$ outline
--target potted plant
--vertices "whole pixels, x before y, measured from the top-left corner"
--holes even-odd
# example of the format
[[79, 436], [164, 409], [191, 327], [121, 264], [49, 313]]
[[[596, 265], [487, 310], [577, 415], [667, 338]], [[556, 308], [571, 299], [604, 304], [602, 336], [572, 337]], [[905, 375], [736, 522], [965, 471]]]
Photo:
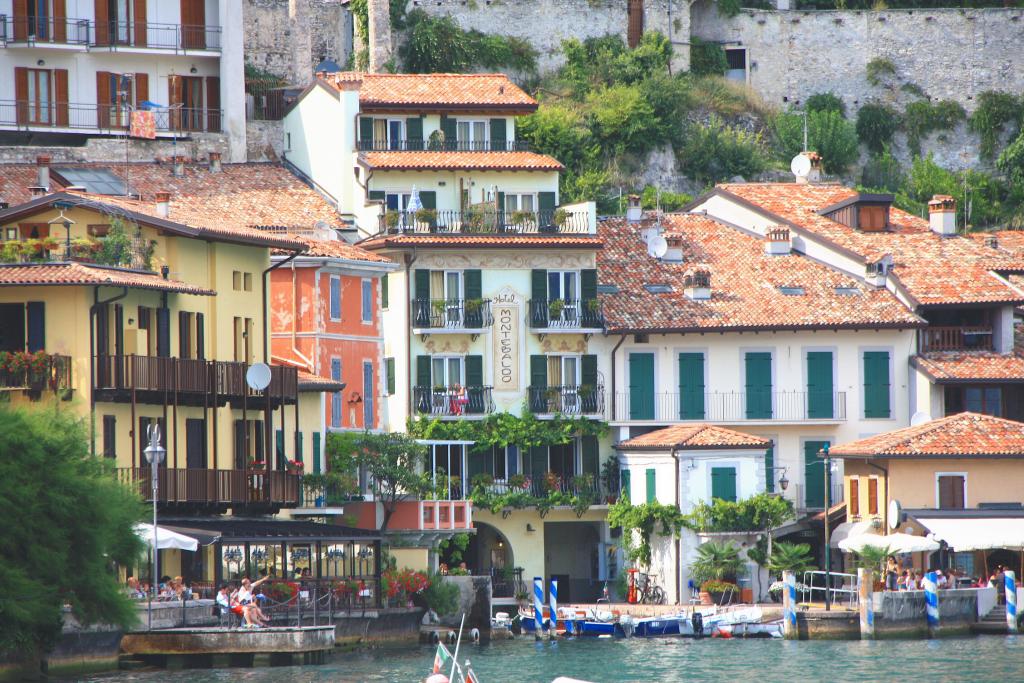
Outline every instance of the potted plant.
[[430, 151], [440, 151], [445, 149], [445, 133], [439, 129], [432, 132], [429, 136], [427, 142], [427, 149]]
[[525, 489], [527, 486], [527, 480], [525, 476], [521, 474], [513, 474], [508, 479], [508, 485], [509, 489]]
[[557, 228], [562, 228], [566, 223], [568, 218], [568, 214], [565, 209], [561, 208], [557, 208], [553, 213], [552, 217], [552, 221], [553, 225]]
[[9, 263], [15, 263], [23, 261], [23, 257], [25, 253], [24, 248], [24, 243], [17, 240], [12, 240], [4, 243], [2, 249], [0, 249], [0, 260]]
[[418, 223], [426, 225], [428, 228], [432, 229], [436, 228], [437, 220], [437, 212], [435, 209], [427, 208], [421, 208], [415, 212], [415, 218]]
[[325, 499], [326, 476], [323, 474], [305, 474], [302, 479], [302, 485], [308, 495], [314, 498], [314, 507], [325, 507]]
[[575, 493], [584, 492], [589, 492], [593, 490], [594, 476], [588, 472], [573, 476], [572, 483], [573, 489]]
[[560, 318], [565, 306], [565, 300], [558, 298], [549, 301], [548, 306], [548, 311], [550, 319], [556, 319]]
[[557, 472], [549, 471], [544, 474], [544, 491], [551, 492], [559, 491], [561, 487], [561, 477]]
[[71, 254], [73, 259], [89, 262], [94, 260], [96, 251], [100, 246], [98, 241], [87, 237], [79, 237], [72, 240], [71, 247]]
[[621, 481], [620, 469], [617, 457], [609, 457], [602, 465], [601, 470], [601, 479], [607, 493], [606, 502], [610, 505], [616, 502]]
[[691, 572], [695, 581], [701, 585], [701, 591], [710, 594], [716, 592], [703, 587], [710, 581], [720, 582], [712, 586], [720, 587], [723, 583], [731, 585], [738, 591], [735, 587], [735, 580], [742, 564], [739, 554], [739, 548], [731, 541], [722, 542], [710, 540], [697, 547], [697, 557], [690, 566]]
[[712, 602], [716, 605], [722, 605], [729, 604], [737, 600], [740, 594], [738, 586], [734, 583], [717, 579], [710, 579], [701, 584], [701, 592], [708, 594]]
[[467, 232], [481, 232], [484, 225], [484, 213], [480, 208], [470, 207], [463, 212], [463, 230]]
[[515, 226], [522, 229], [533, 227], [535, 224], [535, 215], [532, 211], [522, 210], [512, 211], [510, 218], [510, 222]]
[[286, 460], [286, 471], [291, 474], [302, 474], [304, 470], [304, 465], [302, 461], [296, 459], [294, 460]]
[[397, 211], [389, 211], [391, 210], [385, 212], [384, 217], [384, 222], [387, 229], [388, 233], [396, 233], [402, 215]]

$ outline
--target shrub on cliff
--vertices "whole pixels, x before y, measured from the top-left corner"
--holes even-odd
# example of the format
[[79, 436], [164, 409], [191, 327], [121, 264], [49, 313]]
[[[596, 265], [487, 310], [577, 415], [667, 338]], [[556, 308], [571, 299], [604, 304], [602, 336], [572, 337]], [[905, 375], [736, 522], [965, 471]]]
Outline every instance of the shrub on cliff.
[[[854, 124], [844, 119], [837, 111], [812, 111], [807, 114], [808, 134], [808, 145], [810, 150], [817, 151], [822, 157], [825, 171], [831, 174], [840, 174], [856, 161], [859, 155], [857, 134]], [[803, 150], [803, 139], [804, 121], [801, 115], [793, 113], [782, 113], [775, 116], [772, 126], [777, 148], [781, 154], [782, 160], [787, 161]]]

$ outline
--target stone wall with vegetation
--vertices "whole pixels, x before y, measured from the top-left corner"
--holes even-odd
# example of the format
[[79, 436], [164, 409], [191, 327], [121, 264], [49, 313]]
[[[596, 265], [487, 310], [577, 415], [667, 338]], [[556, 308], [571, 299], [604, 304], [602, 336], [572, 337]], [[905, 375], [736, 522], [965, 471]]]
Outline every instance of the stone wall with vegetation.
[[244, 44], [246, 64], [259, 70], [284, 79], [293, 84], [305, 84], [311, 79], [313, 67], [324, 57], [330, 58], [344, 66], [350, 58], [352, 47], [352, 31], [351, 14], [340, 0], [245, 0], [243, 11]]

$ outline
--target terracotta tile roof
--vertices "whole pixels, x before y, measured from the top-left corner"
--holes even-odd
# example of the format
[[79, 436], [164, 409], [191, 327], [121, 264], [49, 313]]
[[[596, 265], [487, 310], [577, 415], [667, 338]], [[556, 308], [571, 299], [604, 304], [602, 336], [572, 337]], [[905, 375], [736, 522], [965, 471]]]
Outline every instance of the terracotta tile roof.
[[496, 108], [528, 112], [536, 110], [537, 102], [503, 74], [375, 74], [356, 72], [342, 72], [319, 76], [328, 85], [341, 88], [358, 84], [361, 108], [376, 108], [420, 106], [471, 109], [475, 107]]
[[[304, 244], [306, 248], [302, 255], [306, 257], [313, 257], [334, 258], [355, 261], [363, 261], [379, 263], [393, 263], [387, 257], [380, 255], [338, 239], [322, 239], [306, 235], [299, 235], [288, 233], [281, 235], [288, 239]], [[287, 250], [275, 249], [271, 252], [276, 255], [289, 254]]]
[[935, 352], [918, 355], [912, 359], [912, 363], [938, 383], [974, 380], [980, 381], [1007, 380], [1024, 382], [1024, 356], [1019, 351], [1012, 354], [1000, 354], [989, 352]]
[[951, 457], [1024, 456], [1024, 423], [975, 413], [965, 412], [925, 423], [830, 447], [830, 455], [838, 457], [863, 456], [890, 457]]
[[882, 232], [863, 232], [818, 214], [822, 209], [856, 196], [856, 190], [838, 185], [781, 183], [728, 183], [717, 185], [716, 190], [754, 205], [801, 229], [820, 237], [868, 262], [875, 261], [890, 253], [894, 261], [893, 271], [898, 281], [919, 305], [1024, 301], [1024, 293], [1010, 287], [990, 271], [997, 270], [1014, 270], [1024, 268], [1024, 260], [985, 247], [974, 239], [962, 236], [942, 237], [930, 231], [928, 220], [914, 216], [894, 207], [890, 211], [890, 229]]
[[[310, 229], [318, 220], [336, 228], [345, 227], [333, 205], [281, 165], [273, 163], [222, 164], [220, 173], [211, 173], [206, 164], [194, 163], [186, 164], [183, 177], [173, 177], [169, 163], [129, 163], [127, 174], [130, 190], [140, 195], [139, 202], [130, 204], [132, 209], [155, 215], [155, 192], [166, 191], [171, 193], [169, 220], [203, 229], [211, 237], [218, 235], [258, 239], [263, 241], [277, 239], [277, 235], [258, 236], [256, 229], [269, 226], [287, 229]], [[36, 185], [36, 164], [0, 164], [0, 196], [12, 206], [30, 201], [29, 186]], [[51, 173], [51, 191], [63, 190], [66, 186], [56, 169], [67, 167], [106, 169], [123, 178], [126, 174], [124, 164], [102, 163], [89, 164], [53, 163]], [[96, 199], [103, 202], [132, 201], [106, 195], [95, 195]]]
[[532, 152], [519, 151], [373, 151], [359, 153], [360, 160], [371, 168], [381, 170], [504, 170], [559, 171], [564, 170], [564, 166], [552, 157]]
[[[601, 222], [598, 233], [605, 239], [605, 247], [598, 255], [599, 283], [618, 287], [618, 294], [602, 294], [607, 329], [613, 332], [656, 330], [685, 331], [709, 330], [916, 327], [923, 323], [888, 291], [872, 287], [798, 254], [766, 256], [762, 238], [696, 214], [665, 214], [662, 219], [665, 237], [679, 239], [683, 253], [682, 263], [662, 262], [650, 256], [640, 231], [655, 224], [651, 218], [637, 224], [618, 218]], [[691, 300], [684, 293], [684, 275], [694, 264], [703, 264], [711, 273], [711, 299]], [[672, 292], [652, 293], [644, 285], [671, 284]], [[781, 288], [796, 288], [792, 295], [783, 292]]]
[[620, 443], [615, 447], [621, 450], [670, 448], [696, 450], [704, 448], [766, 448], [771, 442], [767, 439], [713, 425], [701, 423], [702, 424], [679, 424], [647, 433]]
[[454, 248], [458, 247], [515, 248], [532, 247], [545, 248], [549, 247], [566, 248], [600, 249], [605, 242], [600, 236], [580, 234], [548, 235], [524, 234], [484, 235], [476, 234], [410, 234], [372, 237], [359, 243], [360, 247], [369, 250], [398, 247], [425, 247]]
[[215, 291], [206, 289], [181, 281], [165, 279], [158, 275], [110, 267], [75, 262], [65, 263], [16, 264], [0, 264], [0, 287], [7, 286], [85, 286], [98, 285], [155, 290], [194, 295], [215, 295]]
[[298, 376], [298, 389], [303, 392], [315, 392], [342, 391], [344, 388], [344, 383], [328, 378], [310, 373], [300, 369], [297, 374]]

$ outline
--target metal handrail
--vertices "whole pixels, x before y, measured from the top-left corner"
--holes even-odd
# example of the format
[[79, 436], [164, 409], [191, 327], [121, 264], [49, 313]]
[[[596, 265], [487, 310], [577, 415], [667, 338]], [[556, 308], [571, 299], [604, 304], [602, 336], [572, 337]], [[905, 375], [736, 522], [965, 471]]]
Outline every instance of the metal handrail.
[[413, 328], [448, 329], [481, 329], [490, 327], [493, 323], [490, 299], [414, 299], [413, 304]]
[[567, 211], [563, 209], [528, 211], [486, 211], [472, 208], [464, 211], [451, 210], [422, 209], [415, 211], [388, 210], [379, 217], [379, 234], [548, 234], [552, 235], [567, 234], [588, 234], [590, 230], [590, 217], [585, 211]]
[[528, 402], [531, 412], [538, 413], [561, 413], [567, 415], [588, 415], [604, 413], [604, 385], [599, 383], [590, 385], [534, 386], [528, 387]]
[[481, 141], [469, 140], [457, 140], [434, 142], [428, 139], [412, 138], [405, 138], [397, 140], [358, 140], [356, 144], [357, 151], [530, 151], [531, 147], [530, 143], [524, 140], [504, 141], [485, 140]]
[[[823, 597], [828, 596], [830, 604], [838, 604], [833, 595], [838, 594], [845, 595], [847, 604], [852, 607], [857, 602], [859, 591], [858, 575], [854, 574], [831, 571], [827, 573], [822, 570], [808, 570], [804, 572], [803, 591], [808, 594], [809, 600], [813, 601], [815, 591], [823, 593]], [[834, 586], [834, 577], [831, 585], [826, 585], [825, 576], [840, 577], [842, 582], [839, 588]], [[820, 586], [815, 585], [814, 578], [819, 575], [823, 578]], [[847, 587], [847, 579], [851, 580], [851, 587]]]
[[722, 421], [734, 422], [757, 421], [843, 421], [847, 419], [846, 392], [769, 391], [753, 392], [738, 391], [734, 392], [705, 392], [695, 397], [675, 392], [642, 393], [620, 392], [615, 395], [615, 414], [617, 420]]
[[[110, 104], [64, 102], [52, 99], [39, 102], [24, 100], [0, 100], [0, 126], [14, 126], [20, 129], [47, 128], [62, 128], [78, 130], [123, 132], [129, 128], [132, 109]], [[183, 132], [220, 132], [223, 118], [223, 109], [192, 108], [152, 109], [156, 131], [160, 133]]]
[[458, 391], [452, 386], [441, 386], [437, 387], [421, 386], [413, 386], [413, 400], [416, 411], [424, 414], [446, 416], [453, 416], [492, 413], [495, 408], [492, 396], [492, 386], [476, 386], [470, 385], [463, 387], [463, 392]]
[[554, 299], [530, 299], [528, 303], [529, 307], [529, 325], [534, 328], [551, 329], [569, 329], [590, 328], [599, 329], [604, 327], [603, 304], [598, 298], [580, 299], [552, 298]]

